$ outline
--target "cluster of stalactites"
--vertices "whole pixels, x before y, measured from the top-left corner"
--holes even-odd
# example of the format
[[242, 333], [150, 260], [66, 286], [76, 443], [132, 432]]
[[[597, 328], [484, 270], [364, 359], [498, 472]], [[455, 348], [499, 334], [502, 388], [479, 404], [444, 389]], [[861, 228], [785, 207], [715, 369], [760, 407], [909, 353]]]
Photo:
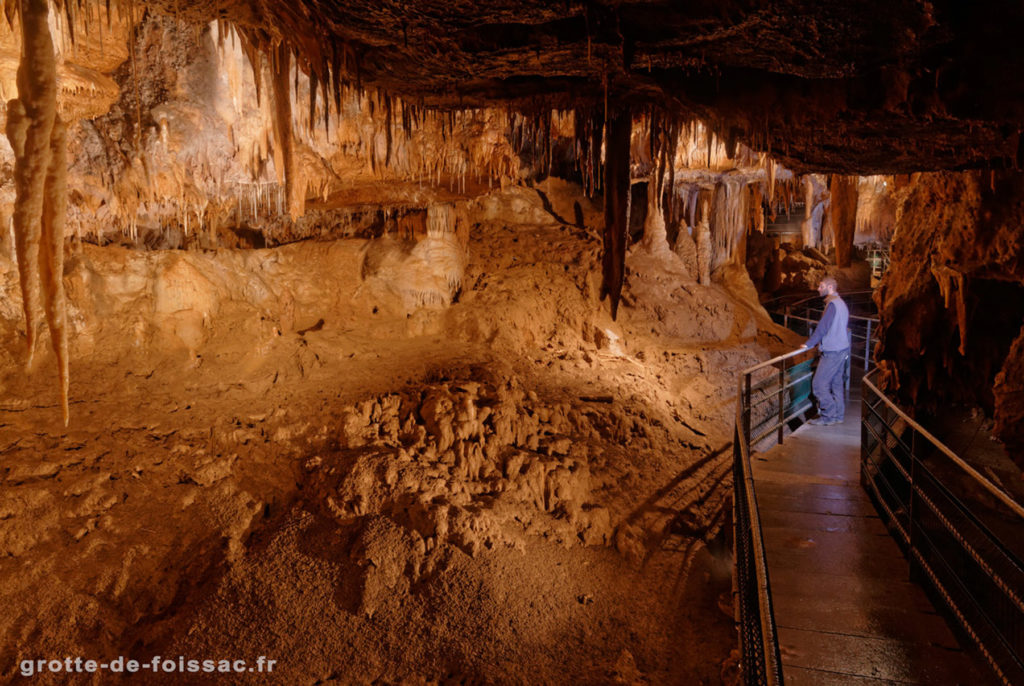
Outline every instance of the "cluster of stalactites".
[[896, 224], [896, 206], [894, 193], [895, 185], [893, 177], [876, 175], [872, 176], [860, 177], [858, 184], [858, 200], [856, 220], [856, 233], [858, 243], [865, 242], [888, 243], [894, 235]]
[[[126, 20], [133, 24], [144, 10], [144, 6], [132, 0], [106, 0], [100, 1], [74, 0], [52, 0], [56, 11], [55, 18], [59, 29], [63, 27], [62, 36], [67, 38], [73, 50], [77, 39], [76, 27], [82, 28], [86, 33], [111, 31], [114, 23]], [[13, 27], [18, 20], [22, 9], [28, 5], [27, 0], [3, 0], [3, 9], [8, 25]]]
[[[532, 160], [534, 165], [533, 172], [542, 175], [549, 175], [555, 172], [574, 172], [578, 175], [585, 194], [591, 198], [601, 191], [605, 127], [605, 111], [595, 106], [581, 106], [570, 110], [541, 107], [529, 113], [509, 112], [508, 116], [510, 124], [508, 135], [511, 146], [522, 158]], [[567, 150], [571, 159], [571, 168], [556, 167], [556, 156], [560, 156]], [[562, 141], [568, 144], [566, 148], [559, 147]]]
[[[277, 224], [281, 216], [300, 217], [309, 198], [327, 201], [333, 192], [362, 183], [386, 179], [465, 194], [470, 187], [506, 187], [521, 177], [520, 160], [509, 141], [514, 118], [522, 117], [505, 109], [474, 109], [443, 111], [414, 104], [374, 88], [364, 88], [345, 74], [353, 67], [353, 54], [342, 51], [338, 60], [327, 63], [328, 77], [312, 69], [287, 43], [256, 43], [248, 33], [220, 20], [209, 27], [217, 55], [216, 65], [227, 87], [217, 108], [233, 107], [223, 126], [236, 150], [230, 169], [201, 150], [184, 153], [168, 141], [169, 121], [178, 116], [175, 107], [153, 109], [156, 127], [136, 141], [139, 153], [122, 173], [110, 176], [108, 190], [113, 201], [98, 210], [112, 215], [101, 224], [116, 227], [134, 240], [143, 225], [156, 245], [176, 244], [182, 234], [196, 244], [216, 246], [218, 227], [246, 224], [254, 228]], [[78, 224], [79, 236], [94, 229]]]
[[324, 183], [312, 188], [310, 179], [288, 179], [304, 172], [292, 162], [297, 140], [308, 146], [330, 142], [353, 114], [368, 114], [373, 128], [361, 149], [372, 174], [382, 179], [391, 172], [401, 177], [438, 186], [447, 185], [451, 192], [465, 192], [468, 181], [503, 187], [519, 178], [519, 162], [505, 140], [497, 140], [494, 131], [506, 132], [511, 127], [511, 111], [472, 109], [444, 111], [409, 102], [402, 98], [361, 84], [358, 54], [336, 40], [310, 58], [308, 49], [300, 52], [286, 43], [270, 44], [247, 31], [222, 22], [218, 26], [218, 41], [239, 40], [252, 69], [258, 102], [267, 89], [263, 67], [265, 58], [269, 64], [271, 97], [273, 101], [274, 160], [279, 182], [298, 191], [286, 191], [291, 215], [301, 214], [301, 191], [317, 190], [324, 194]]

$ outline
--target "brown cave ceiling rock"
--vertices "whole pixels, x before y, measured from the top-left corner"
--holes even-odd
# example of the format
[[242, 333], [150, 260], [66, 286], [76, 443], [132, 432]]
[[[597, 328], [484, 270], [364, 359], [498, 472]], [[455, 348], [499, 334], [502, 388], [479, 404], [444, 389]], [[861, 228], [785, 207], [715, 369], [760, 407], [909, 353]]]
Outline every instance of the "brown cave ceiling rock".
[[713, 122], [724, 139], [743, 139], [756, 149], [772, 151], [797, 171], [883, 173], [985, 166], [1014, 166], [1020, 160], [1019, 134], [1024, 116], [1024, 84], [1010, 76], [1024, 68], [1024, 53], [1015, 47], [1024, 24], [1024, 7], [984, 2], [877, 0], [843, 3], [792, 1], [682, 3], [669, 0], [609, 2], [514, 0], [492, 3], [450, 2], [440, 0], [327, 2], [263, 0], [259, 2], [159, 0], [149, 6], [195, 21], [227, 19], [267, 47], [285, 40], [322, 82], [339, 69], [346, 81], [373, 86], [434, 106], [455, 107], [511, 102], [518, 106], [572, 107], [584, 101], [601, 104], [606, 97], [656, 103], [672, 111]]
[[996, 421], [995, 434], [1013, 448], [1020, 445], [1019, 410], [1021, 355], [1020, 330], [1024, 315], [1024, 255], [1020, 248], [1021, 225], [1024, 220], [1024, 176], [1014, 172], [917, 174], [897, 191], [897, 225], [890, 269], [876, 295], [882, 328], [876, 355], [893, 374], [890, 385], [902, 401], [928, 412], [951, 402], [968, 402], [982, 406]]
[[997, 374], [993, 388], [995, 425], [993, 431], [1005, 443], [1008, 450], [1019, 456], [1024, 449], [1024, 327], [1012, 345], [1002, 370]]

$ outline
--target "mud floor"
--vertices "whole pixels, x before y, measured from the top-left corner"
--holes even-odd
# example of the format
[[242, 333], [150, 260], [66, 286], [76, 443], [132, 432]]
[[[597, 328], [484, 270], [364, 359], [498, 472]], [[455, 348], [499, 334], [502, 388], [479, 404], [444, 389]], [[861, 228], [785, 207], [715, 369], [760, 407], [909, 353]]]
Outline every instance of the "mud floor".
[[[464, 261], [416, 268], [417, 251], [389, 237], [299, 243], [266, 250], [138, 251], [83, 246], [68, 266], [73, 355], [70, 427], [61, 426], [53, 365], [44, 359], [28, 377], [23, 372], [16, 268], [2, 264], [4, 346], [0, 428], [0, 677], [18, 681], [20, 660], [59, 658], [275, 659], [275, 673], [233, 675], [231, 683], [720, 683], [734, 667], [727, 533], [733, 375], [782, 343], [738, 281], [700, 287], [671, 254], [631, 254], [632, 273], [617, 323], [598, 300], [596, 232], [556, 220], [573, 214], [573, 189], [556, 185], [545, 196], [524, 188], [495, 193], [457, 208], [466, 224]], [[76, 676], [73, 683], [215, 683], [215, 674]], [[32, 683], [69, 683], [67, 674], [33, 676]], [[586, 226], [597, 225], [599, 208], [586, 206]]]

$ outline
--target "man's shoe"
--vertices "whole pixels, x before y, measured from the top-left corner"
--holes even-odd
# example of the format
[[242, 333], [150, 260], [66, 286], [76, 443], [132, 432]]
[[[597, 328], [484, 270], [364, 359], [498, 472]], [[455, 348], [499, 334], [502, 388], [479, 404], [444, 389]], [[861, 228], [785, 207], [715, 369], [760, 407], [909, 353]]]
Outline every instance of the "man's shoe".
[[807, 423], [811, 425], [827, 426], [839, 423], [837, 420], [829, 420], [822, 417], [818, 417], [816, 418], [810, 419]]

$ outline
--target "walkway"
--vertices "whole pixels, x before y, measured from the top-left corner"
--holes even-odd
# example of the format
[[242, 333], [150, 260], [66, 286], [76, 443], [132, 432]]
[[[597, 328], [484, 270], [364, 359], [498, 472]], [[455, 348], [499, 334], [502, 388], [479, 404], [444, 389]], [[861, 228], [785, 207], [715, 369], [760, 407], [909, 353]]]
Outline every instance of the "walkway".
[[887, 683], [984, 685], [992, 682], [989, 669], [964, 652], [921, 588], [909, 582], [909, 566], [859, 482], [860, 436], [860, 407], [859, 384], [854, 385], [844, 424], [825, 427], [805, 425], [766, 453], [754, 453], [752, 462], [786, 685], [877, 684]]

